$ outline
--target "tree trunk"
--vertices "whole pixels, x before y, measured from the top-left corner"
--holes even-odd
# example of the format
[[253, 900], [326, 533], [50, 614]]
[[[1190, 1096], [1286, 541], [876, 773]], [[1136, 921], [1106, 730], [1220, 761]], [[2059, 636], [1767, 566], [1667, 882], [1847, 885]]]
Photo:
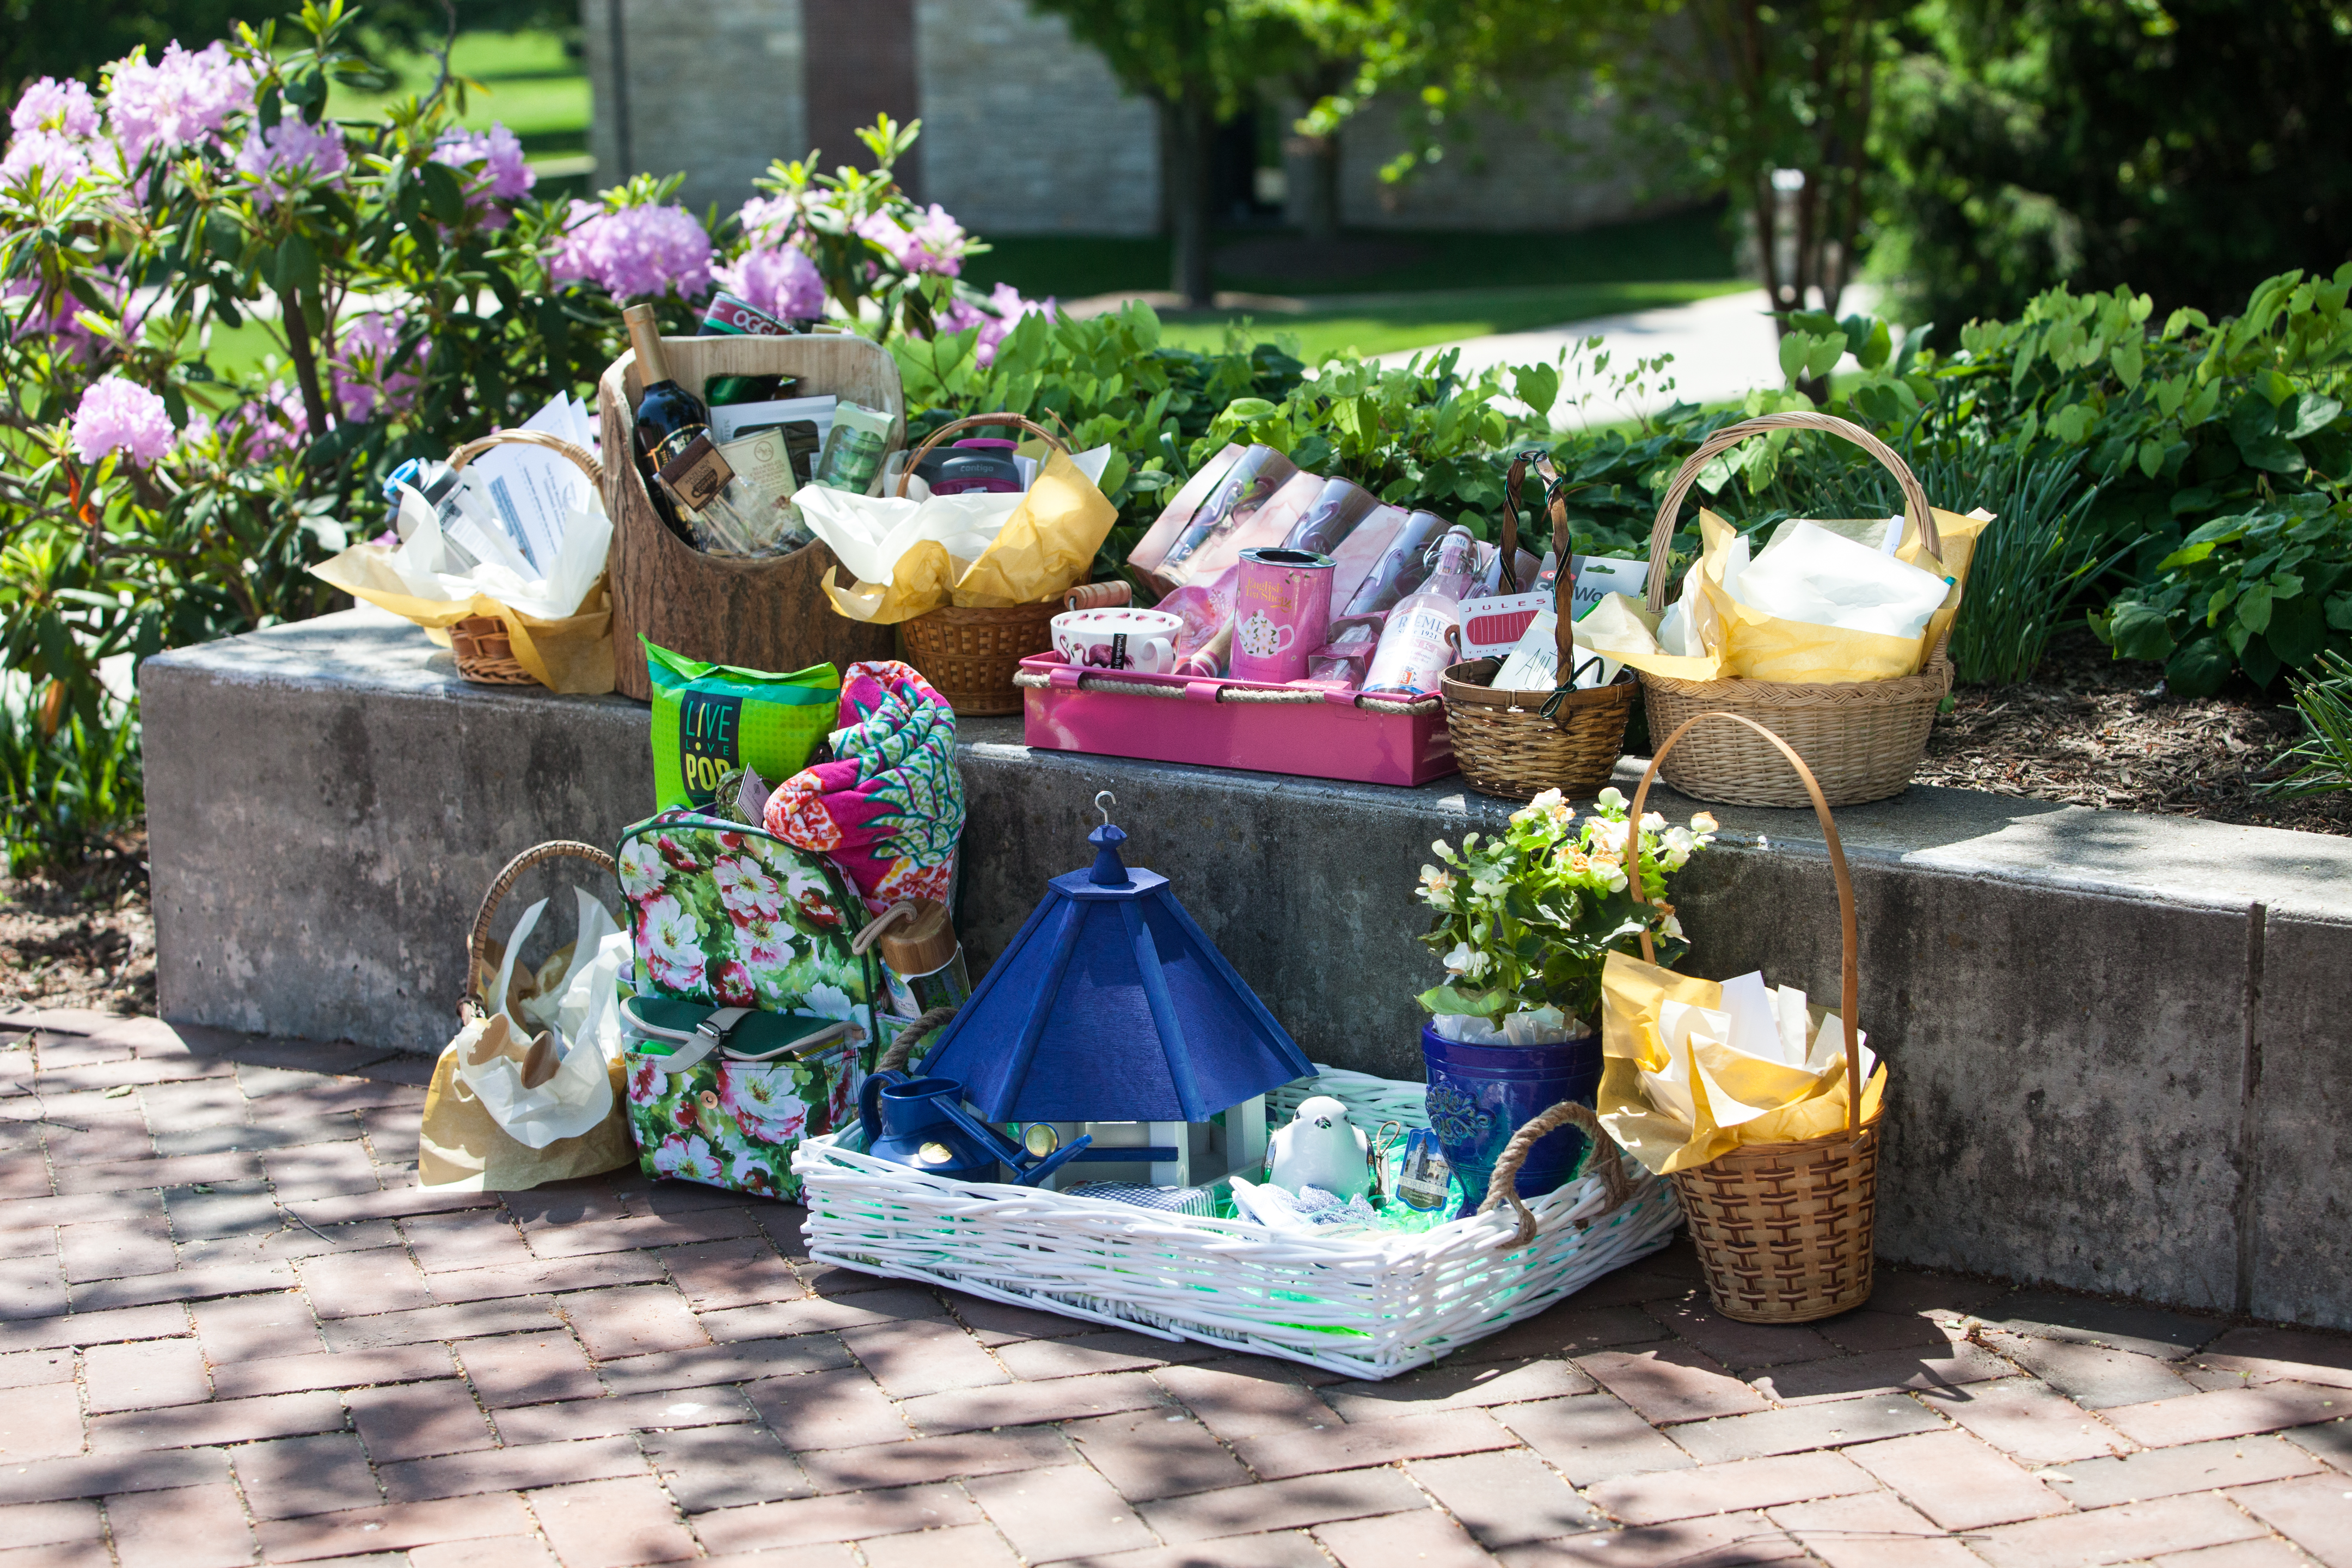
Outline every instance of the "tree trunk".
[[1340, 151], [1337, 136], [1291, 138], [1286, 148], [1295, 153], [1305, 179], [1295, 205], [1302, 230], [1307, 237], [1323, 241], [1338, 237], [1340, 226]]
[[308, 441], [316, 441], [326, 435], [329, 413], [310, 330], [299, 289], [289, 289], [280, 295], [281, 319], [306, 419]]
[[1167, 211], [1171, 246], [1171, 289], [1192, 306], [1203, 309], [1213, 304], [1213, 277], [1211, 247], [1210, 174], [1215, 130], [1214, 117], [1204, 97], [1191, 91], [1181, 99], [1162, 103], [1164, 163], [1167, 191]]

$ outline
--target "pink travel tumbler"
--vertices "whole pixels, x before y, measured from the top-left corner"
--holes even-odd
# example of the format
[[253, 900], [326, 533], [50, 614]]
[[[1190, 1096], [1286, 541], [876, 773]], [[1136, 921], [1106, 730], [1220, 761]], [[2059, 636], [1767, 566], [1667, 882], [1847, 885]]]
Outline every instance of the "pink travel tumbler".
[[1305, 677], [1308, 656], [1323, 645], [1328, 625], [1335, 562], [1328, 556], [1297, 549], [1268, 547], [1241, 552], [1234, 605], [1230, 674], [1234, 679], [1283, 683]]

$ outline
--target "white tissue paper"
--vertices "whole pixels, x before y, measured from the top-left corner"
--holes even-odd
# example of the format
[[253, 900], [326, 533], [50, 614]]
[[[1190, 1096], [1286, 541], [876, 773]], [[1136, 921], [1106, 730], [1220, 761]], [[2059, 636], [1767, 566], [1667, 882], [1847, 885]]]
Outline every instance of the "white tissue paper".
[[[1737, 573], [1727, 565], [1723, 584], [1734, 599], [1757, 610], [1785, 619], [1906, 639], [1917, 639], [1948, 593], [1946, 579], [1806, 520], [1791, 520], [1780, 525], [1769, 544], [1751, 562], [1742, 559]], [[1735, 549], [1744, 558], [1747, 542], [1744, 538]]]
[[[580, 938], [551, 1012], [524, 1005], [525, 1019], [508, 1013], [509, 1026], [525, 1039], [542, 1029], [552, 1030], [560, 1064], [554, 1075], [535, 1087], [523, 1086], [520, 1064], [505, 1055], [477, 1064], [461, 1056], [456, 1071], [501, 1128], [525, 1146], [541, 1150], [562, 1138], [581, 1136], [600, 1123], [612, 1109], [612, 1089], [608, 1066], [622, 1051], [619, 979], [634, 962], [631, 938], [617, 928], [604, 906], [583, 890], [574, 889], [580, 903]], [[505, 998], [517, 958], [545, 907], [543, 899], [525, 911], [509, 939], [492, 997]]]
[[434, 508], [420, 492], [404, 485], [401, 499], [402, 527], [407, 535], [392, 556], [392, 565], [411, 595], [428, 601], [465, 601], [480, 592], [525, 615], [550, 621], [574, 616], [605, 569], [613, 529], [593, 490], [586, 508], [571, 508], [563, 516], [551, 572], [541, 574], [508, 541], [503, 529], [473, 512], [470, 496], [459, 493], [460, 516], [451, 531], [479, 564], [457, 572]]
[[[896, 563], [909, 549], [927, 541], [938, 541], [961, 571], [984, 553], [1024, 500], [1022, 492], [971, 492], [924, 499], [859, 495], [811, 486], [796, 495], [805, 524], [830, 548], [855, 582], [880, 586], [892, 584]], [[1073, 456], [1072, 462], [1090, 481], [1098, 485], [1111, 453], [1107, 445]]]
[[[1805, 1097], [1805, 1079], [1818, 1080], [1843, 1058], [1844, 1040], [1843, 1021], [1832, 1013], [1809, 1037], [1810, 1018], [1805, 993], [1793, 987], [1769, 987], [1759, 971], [1723, 983], [1719, 1009], [1667, 1000], [1661, 1005], [1658, 1032], [1668, 1059], [1663, 1071], [1641, 1070], [1640, 1079], [1654, 1108], [1693, 1128], [1701, 1123], [1696, 1096], [1703, 1091], [1715, 1126], [1734, 1127]], [[1867, 1084], [1876, 1059], [1861, 1034], [1861, 1080]]]

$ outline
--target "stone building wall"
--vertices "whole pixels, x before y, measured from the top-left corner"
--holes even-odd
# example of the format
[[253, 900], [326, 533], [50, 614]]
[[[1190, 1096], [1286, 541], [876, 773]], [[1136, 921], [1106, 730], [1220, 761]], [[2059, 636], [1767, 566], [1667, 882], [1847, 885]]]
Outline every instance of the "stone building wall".
[[[939, 203], [981, 235], [1156, 233], [1160, 227], [1161, 191], [1156, 116], [1149, 102], [1124, 94], [1099, 55], [1071, 38], [1062, 20], [1034, 16], [1024, 0], [912, 0], [912, 65], [924, 134], [908, 182], [922, 201]], [[773, 159], [808, 152], [810, 73], [827, 69], [800, 0], [581, 0], [594, 103], [592, 141], [600, 185], [638, 170], [687, 172], [681, 199], [698, 212], [712, 201], [731, 211]], [[1606, 159], [1579, 159], [1539, 132], [1547, 128], [1583, 147], [1606, 143], [1601, 127], [1560, 112], [1538, 126], [1496, 119], [1483, 125], [1477, 141], [1400, 186], [1382, 185], [1377, 173], [1402, 144], [1394, 114], [1378, 103], [1355, 118], [1342, 136], [1341, 214], [1351, 227], [1512, 229], [1575, 228], [1634, 216], [1642, 208], [1633, 179], [1607, 173]], [[864, 158], [860, 147], [825, 145], [826, 163]], [[855, 6], [828, 20], [826, 26], [855, 26]]]
[[1124, 95], [1100, 55], [1071, 39], [1063, 20], [1034, 16], [1024, 0], [917, 0], [917, 62], [923, 100], [924, 201], [936, 201], [981, 235], [1044, 233], [1149, 234], [1160, 230], [1161, 204], [1155, 111], [1148, 101]]
[[800, 0], [582, 0], [587, 63], [593, 95], [591, 138], [599, 186], [616, 183], [636, 170], [688, 174], [679, 199], [698, 214], [714, 200], [727, 212], [752, 194], [751, 182], [777, 157], [798, 157], [807, 151], [803, 90], [803, 34]]

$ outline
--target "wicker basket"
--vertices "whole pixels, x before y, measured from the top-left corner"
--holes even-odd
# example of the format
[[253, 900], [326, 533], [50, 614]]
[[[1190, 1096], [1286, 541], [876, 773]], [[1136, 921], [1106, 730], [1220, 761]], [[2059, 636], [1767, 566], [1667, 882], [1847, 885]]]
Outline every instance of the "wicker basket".
[[[1021, 660], [1052, 647], [1051, 621], [1065, 609], [1061, 596], [1046, 602], [998, 608], [944, 606], [906, 621], [899, 626], [901, 655], [963, 716], [1011, 714], [1022, 710], [1023, 696], [1013, 683]], [[954, 432], [979, 426], [1018, 426], [1067, 454], [1066, 443], [1043, 426], [1019, 416], [999, 413], [961, 417], [940, 427], [909, 455], [897, 489], [901, 497], [916, 465], [930, 449]]]
[[[1553, 787], [1572, 797], [1592, 794], [1606, 784], [1621, 753], [1636, 688], [1633, 671], [1622, 671], [1616, 683], [1588, 690], [1500, 690], [1488, 685], [1502, 661], [1489, 658], [1454, 665], [1443, 672], [1441, 689], [1456, 762], [1472, 788], [1490, 795], [1523, 801]], [[1562, 672], [1574, 668], [1570, 601], [1573, 584], [1564, 506], [1556, 500], [1550, 506], [1554, 555], [1560, 565], [1556, 579], [1557, 642]], [[1530, 458], [1516, 458], [1507, 473], [1501, 556], [1507, 583], [1517, 546], [1518, 489]]]
[[[1644, 674], [1641, 677], [1653, 737], [1676, 731], [1693, 717], [1713, 710], [1744, 714], [1789, 742], [1811, 769], [1829, 805], [1853, 805], [1892, 796], [1906, 787], [1922, 762], [1933, 719], [1953, 680], [1953, 668], [1946, 656], [1947, 632], [1916, 674], [1887, 680], [1844, 683], [1783, 683], [1748, 679], [1696, 681]], [[1711, 437], [1683, 464], [1657, 512], [1650, 548], [1648, 605], [1654, 615], [1665, 606], [1670, 544], [1680, 506], [1702, 467], [1744, 440], [1779, 429], [1810, 429], [1836, 434], [1863, 447], [1894, 475], [1904, 496], [1906, 511], [1932, 559], [1941, 563], [1942, 546], [1931, 510], [1919, 483], [1899, 456], [1866, 430], [1833, 416], [1800, 412], [1762, 416], [1727, 426]], [[1696, 799], [1720, 804], [1801, 807], [1810, 798], [1761, 739], [1745, 732], [1706, 734], [1664, 770], [1668, 785]]]
[[[1251, 1223], [1183, 1216], [1037, 1188], [955, 1182], [867, 1156], [856, 1127], [802, 1142], [792, 1156], [808, 1209], [803, 1236], [812, 1259], [860, 1271], [910, 1279], [1148, 1335], [1284, 1358], [1353, 1378], [1385, 1378], [1424, 1364], [1540, 1312], [1610, 1272], [1665, 1246], [1681, 1221], [1665, 1183], [1622, 1161], [1520, 1204], [1488, 1191], [1495, 1205], [1422, 1232], [1331, 1237], [1275, 1232]], [[1317, 1072], [1266, 1095], [1268, 1124], [1286, 1120], [1312, 1094], [1339, 1098], [1360, 1127], [1426, 1127], [1425, 1086], [1318, 1066]]]
[[[448, 626], [451, 643], [459, 676], [473, 683], [530, 687], [540, 683], [513, 656], [510, 637], [505, 622], [495, 616], [470, 616]], [[545, 433], [517, 429], [499, 431], [458, 447], [448, 460], [452, 471], [459, 470], [482, 452], [498, 444], [529, 444], [556, 451], [583, 468], [593, 489], [601, 489], [603, 472], [599, 459], [584, 448]], [[605, 590], [603, 579], [583, 604], [592, 603]]]
[[[1844, 1028], [1849, 1115], [1843, 1131], [1804, 1142], [1740, 1146], [1701, 1167], [1671, 1174], [1715, 1307], [1724, 1316], [1745, 1322], [1800, 1324], [1862, 1306], [1871, 1293], [1879, 1117], [1862, 1122], [1856, 912], [1850, 872], [1822, 788], [1800, 754], [1745, 715], [1717, 711], [1688, 718], [1660, 744], [1630, 806], [1630, 819], [1638, 823], [1661, 765], [1695, 726], [1753, 731], [1759, 744], [1792, 768], [1822, 827], [1840, 908], [1842, 952], [1841, 1019]], [[1632, 857], [1630, 888], [1643, 899], [1639, 837], [1629, 832]], [[1655, 961], [1647, 930], [1641, 936], [1644, 958]]]

